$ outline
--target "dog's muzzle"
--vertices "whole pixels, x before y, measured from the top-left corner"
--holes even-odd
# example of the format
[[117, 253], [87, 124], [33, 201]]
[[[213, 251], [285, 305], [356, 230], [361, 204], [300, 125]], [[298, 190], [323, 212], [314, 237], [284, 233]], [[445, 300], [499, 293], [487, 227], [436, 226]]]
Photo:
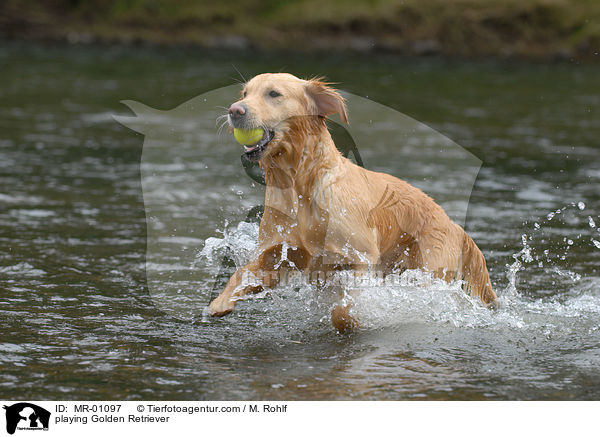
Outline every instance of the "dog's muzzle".
[[275, 135], [274, 131], [269, 130], [265, 130], [262, 139], [256, 144], [252, 146], [244, 146], [244, 149], [246, 157], [251, 160], [256, 161], [260, 158], [262, 154], [269, 144], [273, 139]]

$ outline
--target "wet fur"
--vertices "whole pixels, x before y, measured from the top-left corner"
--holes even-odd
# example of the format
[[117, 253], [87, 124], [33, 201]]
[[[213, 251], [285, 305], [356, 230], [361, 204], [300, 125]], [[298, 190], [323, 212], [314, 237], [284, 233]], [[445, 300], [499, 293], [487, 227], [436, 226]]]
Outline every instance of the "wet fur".
[[[318, 79], [302, 80], [287, 73], [257, 75], [244, 87], [245, 95], [241, 100], [248, 108], [248, 127], [262, 126], [276, 131], [275, 139], [269, 144], [260, 159], [266, 179], [265, 211], [260, 224], [258, 257], [233, 275], [223, 292], [210, 305], [210, 315], [221, 316], [233, 311], [237, 299], [245, 294], [276, 286], [278, 277], [271, 272], [298, 269], [306, 272], [348, 268], [363, 271], [374, 265], [387, 272], [397, 269], [422, 269], [448, 281], [463, 279], [470, 295], [479, 297], [484, 304], [489, 304], [496, 299], [482, 252], [460, 226], [451, 221], [443, 209], [422, 191], [395, 177], [361, 168], [342, 156], [335, 146], [326, 125], [326, 117], [337, 112], [344, 122], [348, 122], [345, 100], [329, 85]], [[350, 314], [348, 304], [339, 304], [332, 312], [332, 323], [341, 333], [357, 328], [358, 323]], [[242, 277], [250, 272], [258, 281], [252, 285], [242, 284]], [[277, 89], [282, 95], [277, 102], [268, 97], [269, 89]], [[348, 253], [347, 244], [356, 249], [356, 253]], [[283, 249], [288, 261], [280, 263]]]

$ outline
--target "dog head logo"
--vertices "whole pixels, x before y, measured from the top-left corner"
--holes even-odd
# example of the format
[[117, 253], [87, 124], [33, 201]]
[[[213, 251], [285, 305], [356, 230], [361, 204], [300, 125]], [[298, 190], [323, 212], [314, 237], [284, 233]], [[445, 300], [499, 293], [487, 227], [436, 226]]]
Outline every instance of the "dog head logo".
[[[210, 279], [198, 263], [198, 254], [205, 241], [226, 224], [243, 221], [248, 209], [259, 215], [264, 204], [277, 211], [277, 203], [269, 201], [269, 189], [276, 192], [271, 198], [287, 187], [266, 184], [267, 198], [265, 203], [264, 173], [254, 160], [248, 158], [248, 147], [243, 150], [228, 131], [227, 111], [232, 103], [240, 100], [240, 85], [234, 85], [207, 92], [167, 111], [157, 110], [135, 101], [123, 101], [136, 116], [114, 116], [115, 120], [144, 136], [140, 171], [147, 225], [146, 273], [148, 288], [156, 306], [174, 317], [193, 320], [207, 303], [208, 296], [198, 290], [211, 291], [219, 275], [212, 274]], [[457, 224], [464, 226], [471, 192], [482, 162], [477, 157], [435, 130], [393, 109], [364, 98], [340, 90], [349, 111], [333, 115], [329, 127], [348, 139], [345, 154], [364, 167], [401, 178], [430, 194]], [[239, 264], [244, 254], [232, 251], [231, 264]], [[449, 174], [458, 182], [449, 190], [446, 182]], [[274, 94], [266, 93], [264, 99], [281, 99]], [[333, 135], [338, 149], [342, 143]], [[348, 116], [350, 124], [343, 123]], [[336, 112], [326, 109], [325, 114]]]
[[6, 410], [6, 429], [9, 434], [14, 434], [17, 429], [22, 430], [47, 430], [49, 426], [49, 421], [51, 413], [45, 409], [34, 404], [24, 402], [2, 407]]

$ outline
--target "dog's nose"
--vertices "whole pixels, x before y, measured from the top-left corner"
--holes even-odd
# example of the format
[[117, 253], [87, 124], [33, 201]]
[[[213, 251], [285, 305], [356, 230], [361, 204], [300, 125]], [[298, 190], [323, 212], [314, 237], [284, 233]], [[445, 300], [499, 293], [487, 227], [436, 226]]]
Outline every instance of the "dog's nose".
[[246, 113], [246, 109], [245, 105], [239, 102], [234, 102], [230, 107], [228, 112], [231, 117], [234, 118], [239, 118], [245, 115]]

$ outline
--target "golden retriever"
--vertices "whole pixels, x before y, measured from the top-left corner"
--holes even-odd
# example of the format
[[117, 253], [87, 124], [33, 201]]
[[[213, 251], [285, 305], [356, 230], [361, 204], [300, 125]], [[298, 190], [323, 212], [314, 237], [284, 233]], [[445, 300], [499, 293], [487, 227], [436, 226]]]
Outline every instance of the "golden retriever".
[[[264, 128], [264, 136], [258, 144], [245, 148], [246, 157], [259, 162], [264, 171], [266, 183], [265, 209], [259, 228], [259, 249], [256, 258], [233, 275], [222, 293], [209, 304], [209, 315], [222, 316], [231, 312], [240, 297], [277, 285], [284, 271], [297, 270], [307, 273], [317, 271], [347, 269], [364, 272], [374, 265], [387, 272], [397, 269], [422, 269], [448, 281], [463, 280], [470, 294], [479, 297], [484, 304], [491, 304], [497, 297], [492, 288], [484, 256], [471, 238], [427, 194], [405, 182], [388, 174], [373, 172], [356, 165], [337, 150], [326, 124], [327, 116], [337, 113], [343, 122], [348, 123], [346, 104], [342, 96], [328, 84], [319, 79], [303, 80], [286, 73], [266, 74], [255, 76], [243, 87], [241, 99], [231, 105], [228, 114], [229, 126], [242, 129]], [[340, 302], [332, 311], [332, 323], [339, 332], [349, 331], [360, 325], [351, 313], [349, 304]]]

